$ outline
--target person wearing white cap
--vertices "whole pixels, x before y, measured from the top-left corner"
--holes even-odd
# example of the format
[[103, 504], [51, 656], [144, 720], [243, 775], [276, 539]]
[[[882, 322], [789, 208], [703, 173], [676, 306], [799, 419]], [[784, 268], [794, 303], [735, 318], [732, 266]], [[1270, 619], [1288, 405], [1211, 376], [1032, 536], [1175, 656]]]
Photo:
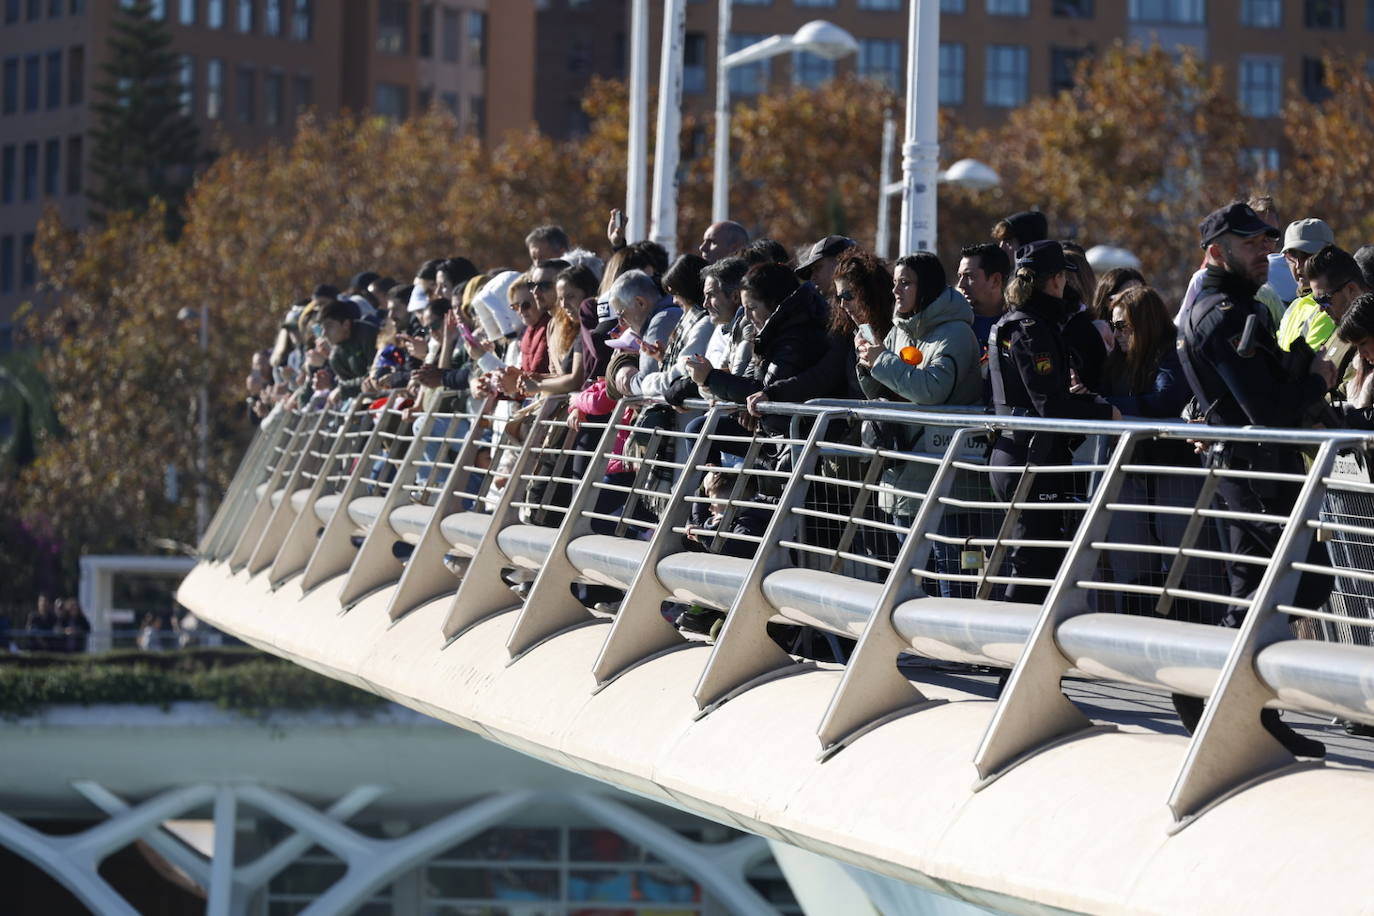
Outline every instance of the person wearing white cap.
[[[1310, 293], [1310, 280], [1305, 276], [1308, 260], [1319, 251], [1334, 244], [1334, 235], [1328, 224], [1315, 217], [1290, 222], [1284, 234], [1282, 252], [1298, 288], [1299, 296], [1293, 300], [1284, 314], [1276, 335], [1279, 346], [1285, 351], [1290, 350], [1295, 340], [1311, 327], [1313, 317], [1321, 313], [1321, 308]], [[1319, 347], [1324, 340], [1313, 344]]]

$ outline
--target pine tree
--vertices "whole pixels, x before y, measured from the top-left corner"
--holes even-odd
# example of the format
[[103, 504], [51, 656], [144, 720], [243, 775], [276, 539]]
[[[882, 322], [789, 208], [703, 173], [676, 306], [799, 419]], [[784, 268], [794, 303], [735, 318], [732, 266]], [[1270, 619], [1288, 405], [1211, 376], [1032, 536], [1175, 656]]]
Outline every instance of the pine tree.
[[152, 15], [148, 0], [138, 0], [130, 5], [117, 6], [108, 62], [103, 66], [104, 80], [94, 88], [97, 101], [91, 106], [97, 120], [91, 163], [96, 179], [89, 194], [96, 220], [118, 211], [144, 212], [153, 198], [161, 198], [167, 206], [169, 237], [180, 233], [182, 207], [201, 157], [198, 152], [199, 132], [191, 117], [183, 110], [177, 58], [170, 50], [171, 34], [165, 23]]

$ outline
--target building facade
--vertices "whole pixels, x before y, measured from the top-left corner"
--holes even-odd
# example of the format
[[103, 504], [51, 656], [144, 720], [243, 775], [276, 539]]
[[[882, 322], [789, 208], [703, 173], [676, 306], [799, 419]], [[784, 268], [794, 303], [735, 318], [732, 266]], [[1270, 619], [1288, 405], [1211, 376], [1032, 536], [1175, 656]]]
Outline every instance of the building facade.
[[[1254, 118], [1254, 155], [1263, 167], [1277, 169], [1282, 143], [1277, 117], [1294, 92], [1314, 101], [1322, 98], [1322, 55], [1367, 55], [1374, 46], [1374, 0], [941, 0], [940, 103], [960, 121], [975, 126], [993, 126], [1027, 100], [1071, 87], [1076, 63], [1120, 40], [1192, 49], [1223, 68], [1247, 114]], [[840, 74], [858, 74], [904, 92], [908, 0], [733, 0], [729, 48], [734, 51], [774, 34], [789, 34], [809, 20], [826, 19], [848, 30], [860, 43], [857, 55], [834, 63], [803, 52], [733, 70], [730, 76], [733, 101], [787, 84], [816, 85]], [[578, 102], [593, 75], [623, 78], [628, 70], [628, 4], [623, 0], [539, 0], [536, 112], [542, 130], [557, 136], [575, 132], [582, 125]], [[717, 0], [688, 0], [683, 101], [690, 110], [707, 111], [715, 104]], [[661, 19], [651, 23], [651, 65], [655, 74]]]
[[[408, 0], [154, 0], [153, 14], [167, 21], [179, 61], [185, 109], [194, 116], [207, 149], [250, 147], [291, 138], [299, 114], [312, 109], [325, 119], [346, 112], [367, 111], [399, 119], [434, 105], [450, 109], [464, 130], [488, 138], [528, 124], [532, 117], [533, 75], [528, 63], [533, 50], [534, 0], [453, 0], [419, 3]], [[93, 102], [120, 0], [0, 0], [0, 351], [8, 348], [15, 308], [39, 294], [32, 250], [35, 228], [46, 207], [54, 207], [70, 225], [86, 220]], [[498, 79], [489, 78], [489, 61], [502, 61]]]

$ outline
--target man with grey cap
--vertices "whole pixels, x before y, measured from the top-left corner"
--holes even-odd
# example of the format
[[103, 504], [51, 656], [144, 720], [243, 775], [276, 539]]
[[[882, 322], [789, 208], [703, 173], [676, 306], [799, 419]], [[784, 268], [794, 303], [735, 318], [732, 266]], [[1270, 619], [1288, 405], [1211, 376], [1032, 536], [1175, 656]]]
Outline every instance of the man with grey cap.
[[[1322, 310], [1310, 292], [1311, 283], [1306, 273], [1307, 264], [1311, 257], [1324, 248], [1334, 245], [1334, 235], [1329, 225], [1320, 219], [1308, 218], [1290, 223], [1285, 232], [1282, 248], [1283, 257], [1292, 273], [1298, 289], [1298, 297], [1293, 300], [1284, 314], [1276, 335], [1280, 347], [1289, 351], [1294, 341], [1312, 325], [1312, 319]], [[1308, 340], [1313, 347], [1319, 347], [1325, 340]]]
[[829, 303], [833, 295], [833, 282], [834, 272], [840, 255], [857, 244], [853, 239], [839, 235], [829, 235], [814, 243], [795, 271], [800, 280], [811, 282]]

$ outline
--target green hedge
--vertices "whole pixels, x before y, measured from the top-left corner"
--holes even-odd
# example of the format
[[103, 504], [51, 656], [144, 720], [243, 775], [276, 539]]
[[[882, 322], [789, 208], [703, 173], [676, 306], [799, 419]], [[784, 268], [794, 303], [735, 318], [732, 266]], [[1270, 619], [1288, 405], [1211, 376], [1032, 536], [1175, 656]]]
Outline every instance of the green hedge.
[[373, 709], [386, 701], [377, 696], [287, 662], [250, 649], [205, 649], [167, 653], [113, 652], [87, 656], [10, 656], [0, 663], [0, 715], [10, 719], [40, 711], [47, 706], [125, 703], [163, 706], [179, 701], [204, 701], [248, 715], [262, 717], [275, 710], [337, 709], [358, 711]]

